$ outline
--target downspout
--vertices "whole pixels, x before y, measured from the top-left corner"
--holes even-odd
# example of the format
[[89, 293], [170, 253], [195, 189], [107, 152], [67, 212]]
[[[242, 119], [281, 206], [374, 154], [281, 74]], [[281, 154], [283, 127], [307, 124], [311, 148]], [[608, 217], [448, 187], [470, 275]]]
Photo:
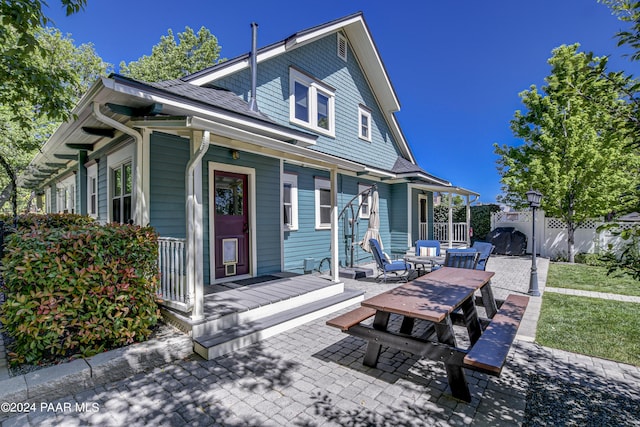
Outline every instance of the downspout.
[[187, 165], [185, 174], [186, 190], [187, 197], [186, 206], [186, 239], [187, 285], [191, 295], [194, 295], [194, 303], [192, 313], [192, 320], [196, 321], [204, 318], [204, 299], [202, 269], [203, 260], [202, 245], [197, 242], [198, 234], [202, 233], [202, 209], [195, 193], [195, 186], [194, 171], [196, 167], [201, 161], [208, 149], [210, 144], [210, 132], [205, 130], [198, 150], [192, 153]]
[[111, 118], [104, 115], [100, 110], [100, 104], [96, 102], [93, 102], [92, 107], [92, 113], [97, 120], [126, 134], [134, 138], [136, 146], [136, 169], [134, 176], [135, 181], [133, 184], [136, 199], [134, 205], [135, 211], [133, 217], [138, 225], [147, 225], [142, 223], [142, 213], [140, 207], [140, 194], [142, 182], [139, 168], [137, 164], [137, 160], [141, 158], [143, 138], [141, 134], [137, 131]]

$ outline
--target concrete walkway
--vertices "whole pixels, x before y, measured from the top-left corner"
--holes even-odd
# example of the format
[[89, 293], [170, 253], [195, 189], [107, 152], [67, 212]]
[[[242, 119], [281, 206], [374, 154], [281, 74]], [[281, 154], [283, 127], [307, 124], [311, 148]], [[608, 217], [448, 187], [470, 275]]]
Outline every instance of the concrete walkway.
[[[541, 408], [554, 408], [558, 413], [555, 424], [574, 425], [599, 425], [581, 418], [583, 414], [612, 408], [624, 423], [612, 417], [612, 425], [640, 425], [640, 371], [637, 367], [540, 347], [533, 343], [541, 298], [533, 298], [501, 377], [496, 378], [475, 372], [468, 374], [473, 399], [470, 404], [453, 399], [448, 392], [444, 367], [397, 350], [384, 349], [377, 369], [361, 365], [367, 343], [324, 325], [325, 321], [336, 314], [306, 324], [215, 360], [205, 361], [195, 355], [136, 374], [126, 379], [67, 393], [49, 401], [36, 401], [34, 410], [4, 418], [1, 427], [30, 425], [169, 426], [216, 426], [374, 426], [523, 425], [527, 405], [533, 402]], [[528, 293], [530, 258], [493, 256], [486, 269], [497, 272], [492, 282], [496, 298], [503, 298], [510, 293]], [[368, 298], [393, 286], [367, 281], [347, 281], [346, 287], [364, 289]], [[540, 258], [538, 266], [540, 289], [544, 292], [548, 261]], [[565, 402], [567, 390], [574, 390], [577, 396], [583, 391], [584, 401]], [[545, 425], [535, 418], [526, 425]]]

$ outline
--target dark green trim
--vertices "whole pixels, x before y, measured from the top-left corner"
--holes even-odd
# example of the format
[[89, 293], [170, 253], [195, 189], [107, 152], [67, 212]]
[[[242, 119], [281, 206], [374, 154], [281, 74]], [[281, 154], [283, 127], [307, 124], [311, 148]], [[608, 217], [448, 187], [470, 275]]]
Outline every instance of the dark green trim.
[[135, 108], [123, 105], [109, 103], [104, 104], [113, 112], [131, 117], [138, 117], [151, 116], [159, 114], [163, 110], [163, 105], [158, 103], [154, 103], [148, 106], [144, 107]]
[[82, 131], [90, 135], [112, 138], [115, 136], [115, 130], [112, 128], [107, 128], [87, 127], [82, 127]]
[[54, 157], [58, 159], [65, 160], [75, 160], [77, 159], [77, 155], [75, 154], [54, 154]]
[[69, 143], [65, 143], [66, 147], [71, 148], [69, 149], [80, 150], [93, 151], [93, 148], [94, 144], [87, 144]]

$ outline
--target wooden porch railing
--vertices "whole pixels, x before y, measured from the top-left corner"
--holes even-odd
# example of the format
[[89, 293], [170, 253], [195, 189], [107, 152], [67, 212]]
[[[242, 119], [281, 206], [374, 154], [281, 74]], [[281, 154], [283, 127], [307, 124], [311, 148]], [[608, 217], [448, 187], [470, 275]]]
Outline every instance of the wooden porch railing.
[[185, 249], [186, 239], [165, 237], [158, 238], [159, 246], [159, 254], [158, 258], [160, 277], [160, 286], [158, 292], [162, 300], [162, 304], [186, 312], [190, 310], [193, 304], [193, 299], [192, 290], [188, 289], [186, 277], [186, 266]]
[[[457, 243], [468, 243], [468, 228], [466, 223], [452, 223], [452, 242]], [[433, 225], [433, 239], [438, 240], [442, 242], [449, 242], [449, 224], [445, 222], [434, 222]]]

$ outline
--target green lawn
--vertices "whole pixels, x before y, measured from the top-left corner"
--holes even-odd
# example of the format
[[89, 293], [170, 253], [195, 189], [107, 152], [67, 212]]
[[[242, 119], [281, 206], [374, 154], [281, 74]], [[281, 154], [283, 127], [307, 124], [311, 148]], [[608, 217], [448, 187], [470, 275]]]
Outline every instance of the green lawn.
[[[640, 366], [640, 303], [614, 301], [546, 292], [543, 297], [541, 313], [539, 320], [536, 339], [538, 343], [545, 346]], [[634, 280], [614, 278], [606, 275], [606, 270], [599, 267], [563, 264], [550, 264], [547, 286], [600, 291], [629, 295], [640, 295], [640, 283]]]
[[626, 275], [620, 275], [618, 272], [608, 276], [606, 268], [602, 267], [590, 266], [582, 264], [550, 263], [546, 286], [599, 292], [612, 293], [624, 295], [640, 296], [640, 282]]

